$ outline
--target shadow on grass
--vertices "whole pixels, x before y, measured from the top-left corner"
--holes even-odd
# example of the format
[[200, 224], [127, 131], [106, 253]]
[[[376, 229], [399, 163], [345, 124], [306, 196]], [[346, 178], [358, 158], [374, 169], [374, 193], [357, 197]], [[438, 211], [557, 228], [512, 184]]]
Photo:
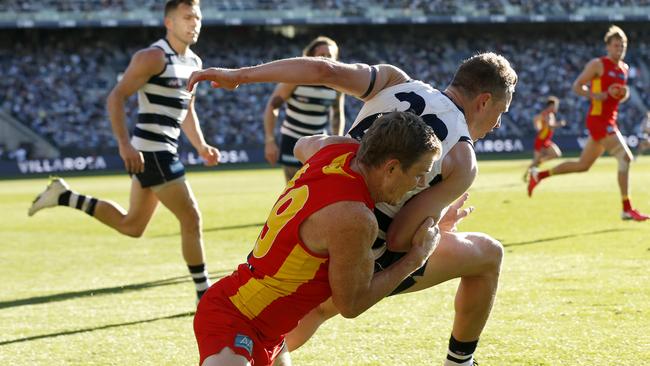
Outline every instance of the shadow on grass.
[[[266, 223], [262, 222], [260, 223], [256, 223], [237, 225], [219, 227], [205, 228], [204, 227], [203, 232], [212, 232], [230, 230], [242, 229], [246, 228], [257, 227], [261, 227]], [[172, 233], [168, 234], [163, 234], [151, 236], [153, 238], [157, 238], [175, 236], [180, 236], [180, 233]]]
[[0, 341], [0, 346], [31, 341], [48, 338], [71, 335], [90, 332], [107, 329], [153, 322], [161, 320], [164, 320], [180, 318], [189, 317], [194, 315], [194, 311], [166, 316], [135, 321], [113, 324], [109, 324], [101, 326], [79, 329], [39, 335], [26, 337], [3, 341]]
[[[190, 275], [180, 276], [159, 280], [120, 286], [92, 289], [81, 291], [67, 292], [42, 296], [20, 299], [5, 301], [0, 302], [0, 309], [30, 305], [34, 305], [48, 303], [63, 301], [71, 299], [82, 298], [92, 296], [111, 295], [157, 287], [173, 285], [186, 282], [192, 282]], [[227, 274], [231, 274], [231, 271], [219, 271], [212, 274], [211, 279], [217, 279]]]
[[510, 247], [528, 245], [535, 244], [552, 241], [569, 238], [584, 236], [588, 236], [601, 234], [614, 232], [627, 231], [634, 230], [632, 229], [604, 229], [606, 230], [601, 230], [589, 232], [572, 234], [552, 237], [536, 239], [531, 240], [527, 241], [516, 242], [512, 243], [502, 242], [503, 247]]

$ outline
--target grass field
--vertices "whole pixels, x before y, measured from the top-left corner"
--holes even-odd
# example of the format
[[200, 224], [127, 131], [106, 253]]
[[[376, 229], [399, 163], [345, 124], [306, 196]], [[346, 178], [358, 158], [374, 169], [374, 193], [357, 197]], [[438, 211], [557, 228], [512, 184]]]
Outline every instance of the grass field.
[[[533, 199], [527, 198], [521, 177], [526, 161], [482, 161], [480, 175], [471, 192], [470, 202], [478, 209], [461, 226], [462, 231], [484, 231], [503, 241], [506, 251], [497, 303], [475, 354], [481, 366], [520, 365], [639, 365], [650, 358], [650, 223], [621, 222], [615, 161], [608, 158], [600, 160], [589, 173], [553, 178], [540, 185]], [[160, 208], [142, 239], [123, 237], [76, 210], [55, 207], [28, 219], [26, 212], [33, 197], [46, 185], [45, 179], [0, 181], [0, 365], [197, 365], [198, 355], [192, 330], [194, 291], [181, 257], [177, 223], [168, 211]], [[450, 331], [456, 280], [422, 292], [386, 299], [355, 320], [337, 318], [326, 324], [312, 341], [292, 355], [296, 365], [441, 365]], [[282, 173], [276, 169], [221, 171], [188, 174], [203, 213], [209, 271], [215, 278], [230, 272], [248, 253], [271, 206], [282, 187]], [[67, 180], [76, 190], [126, 204], [129, 184], [126, 176], [74, 177]], [[650, 157], [633, 164], [633, 203], [642, 210], [650, 211]]]

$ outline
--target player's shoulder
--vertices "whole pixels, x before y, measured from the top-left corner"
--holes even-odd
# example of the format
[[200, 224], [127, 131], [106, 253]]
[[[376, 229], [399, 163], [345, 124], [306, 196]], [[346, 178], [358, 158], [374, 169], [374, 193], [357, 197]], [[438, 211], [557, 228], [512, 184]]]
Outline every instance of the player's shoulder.
[[135, 62], [154, 63], [165, 62], [165, 51], [158, 47], [150, 46], [139, 50], [135, 52], [132, 58]]
[[367, 205], [360, 201], [349, 201], [345, 200], [335, 202], [328, 205], [314, 214], [317, 215], [318, 220], [324, 227], [328, 224], [336, 227], [344, 232], [346, 227], [353, 231], [361, 231], [368, 236], [377, 231], [377, 220], [372, 210]]

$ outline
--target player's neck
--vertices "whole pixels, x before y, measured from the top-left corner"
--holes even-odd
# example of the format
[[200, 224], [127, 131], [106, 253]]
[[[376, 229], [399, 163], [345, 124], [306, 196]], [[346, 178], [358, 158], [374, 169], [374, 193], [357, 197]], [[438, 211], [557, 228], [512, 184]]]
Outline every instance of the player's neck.
[[168, 34], [165, 38], [172, 48], [178, 55], [183, 56], [185, 55], [190, 48], [190, 45], [183, 42], [173, 37]]
[[351, 170], [357, 173], [363, 178], [371, 197], [374, 202], [378, 202], [379, 197], [377, 197], [377, 190], [369, 184], [373, 181], [370, 179], [370, 169], [358, 161], [359, 160], [355, 157], [350, 165]]

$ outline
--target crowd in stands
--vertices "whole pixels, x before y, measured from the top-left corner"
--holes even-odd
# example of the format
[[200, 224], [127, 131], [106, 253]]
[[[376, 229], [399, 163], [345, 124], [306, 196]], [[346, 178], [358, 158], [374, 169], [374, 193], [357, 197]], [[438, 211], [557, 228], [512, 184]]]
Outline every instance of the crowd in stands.
[[[529, 138], [534, 134], [532, 116], [542, 110], [546, 95], [553, 94], [562, 99], [559, 115], [570, 123], [555, 133], [578, 135], [584, 134], [584, 122], [588, 101], [573, 94], [570, 85], [590, 58], [604, 54], [602, 35], [606, 29], [604, 25], [570, 32], [541, 32], [535, 28], [523, 27], [516, 33], [504, 28], [487, 30], [478, 26], [468, 28], [421, 26], [384, 26], [380, 28], [355, 27], [320, 29], [288, 39], [279, 34], [252, 28], [205, 28], [195, 49], [207, 66], [234, 67], [260, 63], [280, 58], [300, 55], [302, 47], [316, 34], [327, 34], [339, 42], [342, 62], [391, 63], [404, 69], [411, 77], [425, 81], [443, 90], [460, 62], [478, 51], [495, 51], [508, 57], [519, 74], [519, 81], [511, 107], [496, 135]], [[106, 96], [136, 50], [154, 41], [162, 35], [162, 31], [150, 29], [135, 33], [129, 30], [86, 30], [76, 34], [64, 32], [15, 31], [14, 42], [0, 48], [0, 67], [4, 71], [0, 83], [0, 108], [60, 147], [89, 150], [101, 148], [114, 150], [116, 146], [105, 109]], [[232, 92], [210, 89], [208, 85], [200, 84], [196, 107], [206, 139], [217, 146], [262, 146], [264, 137], [262, 119], [265, 104], [274, 86], [269, 84], [245, 85]], [[650, 100], [646, 90], [649, 75], [643, 75], [650, 52], [647, 31], [627, 30], [631, 45], [626, 59], [633, 68], [630, 83], [646, 105]], [[644, 105], [628, 102], [620, 107], [619, 122], [623, 133], [633, 133], [645, 114]], [[360, 101], [348, 96], [345, 101], [348, 127], [360, 107]], [[135, 121], [136, 101], [134, 97], [129, 101], [130, 121]]]
[[[578, 9], [588, 9], [596, 7], [650, 7], [650, 0], [487, 0], [481, 1], [459, 0], [295, 0], [202, 0], [203, 9], [213, 9], [221, 11], [290, 10], [298, 8], [306, 8], [314, 10], [339, 10], [342, 15], [355, 16], [363, 16], [366, 10], [372, 8], [401, 9], [409, 11], [420, 11], [426, 15], [497, 15], [506, 14], [508, 10], [523, 15], [555, 15], [572, 14]], [[23, 0], [21, 1], [0, 1], [0, 12], [30, 13], [44, 11], [59, 13], [82, 12], [109, 12], [124, 13], [135, 10], [147, 10], [157, 15], [164, 5], [164, 1], [156, 0]]]

